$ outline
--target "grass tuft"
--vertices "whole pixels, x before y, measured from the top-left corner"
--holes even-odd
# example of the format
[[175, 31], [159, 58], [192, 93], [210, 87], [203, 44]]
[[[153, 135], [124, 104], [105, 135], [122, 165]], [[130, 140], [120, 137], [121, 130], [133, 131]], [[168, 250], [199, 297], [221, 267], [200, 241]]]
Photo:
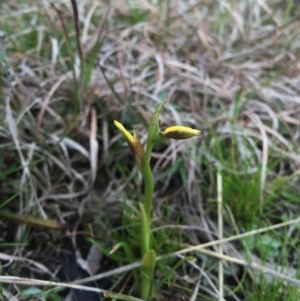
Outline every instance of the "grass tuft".
[[[158, 131], [176, 124], [201, 130], [200, 138], [188, 142], [174, 141], [154, 147], [151, 161], [156, 189], [154, 194], [152, 242], [158, 258], [153, 289], [153, 300], [222, 300], [222, 292], [225, 300], [299, 300], [298, 230], [300, 150], [299, 146], [300, 120], [299, 12], [298, 1], [216, 1], [171, 0], [165, 1], [105, 1], [26, 1], [12, 0], [0, 3], [0, 261], [0, 298], [11, 300], [64, 300], [69, 289], [91, 290], [115, 298], [137, 300], [137, 278], [134, 268], [138, 268], [140, 232], [138, 202], [142, 200], [144, 190], [137, 167], [113, 125], [113, 120], [120, 120], [128, 130], [135, 129], [144, 146], [147, 139], [146, 129], [157, 106], [168, 94], [169, 98], [159, 118]], [[85, 271], [79, 278], [94, 277], [95, 287], [71, 285], [63, 271], [60, 251], [75, 253], [79, 271]], [[222, 206], [217, 214], [217, 171], [222, 175]], [[224, 221], [223, 234], [217, 226], [221, 211]], [[185, 251], [187, 246], [202, 246], [208, 243], [207, 248]], [[220, 252], [217, 240], [222, 233], [224, 238]], [[57, 225], [68, 225], [68, 229], [57, 230]], [[108, 253], [115, 246], [119, 246], [112, 255]], [[7, 211], [11, 214], [10, 219], [3, 217]], [[90, 255], [95, 248], [97, 256]], [[248, 232], [247, 238], [239, 237]]]

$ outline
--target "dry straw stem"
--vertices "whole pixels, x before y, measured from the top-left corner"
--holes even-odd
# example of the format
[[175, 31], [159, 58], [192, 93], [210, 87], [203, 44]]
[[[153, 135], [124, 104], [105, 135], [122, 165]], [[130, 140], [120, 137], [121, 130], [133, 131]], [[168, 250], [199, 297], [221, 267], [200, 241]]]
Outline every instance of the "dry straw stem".
[[[196, 251], [200, 251], [209, 247], [216, 246], [228, 242], [240, 239], [254, 235], [277, 229], [287, 226], [296, 224], [300, 222], [300, 217], [295, 219], [282, 223], [251, 231], [241, 234], [218, 240], [213, 241], [203, 244], [186, 248], [176, 252], [166, 255], [157, 257], [157, 260], [161, 260], [161, 259], [180, 255]], [[263, 266], [256, 264], [237, 259], [235, 259], [237, 264], [247, 265], [250, 268], [272, 275], [276, 278], [283, 279], [289, 283], [300, 287], [300, 280], [298, 280], [273, 270], [265, 268]], [[82, 284], [90, 281], [94, 281], [112, 276], [121, 273], [131, 270], [140, 266], [141, 262], [138, 262], [131, 264], [100, 274], [80, 280], [79, 280], [74, 283]], [[221, 255], [217, 253], [213, 253], [218, 255], [213, 256], [220, 256], [225, 259], [229, 257], [225, 255]]]
[[91, 174], [91, 184], [89, 185], [93, 186], [95, 180], [97, 175], [98, 159], [98, 154], [99, 146], [97, 138], [97, 113], [96, 109], [92, 108], [91, 111], [91, 119], [90, 138], [90, 154]]
[[[217, 288], [214, 284], [208, 273], [194, 262], [195, 261], [194, 259], [190, 260], [184, 259], [196, 270], [198, 270], [200, 275], [198, 276], [202, 276], [205, 278], [209, 285], [209, 290], [213, 290], [213, 297], [219, 298], [218, 299], [218, 300], [223, 301], [225, 301], [223, 297], [221, 297], [220, 293]], [[183, 259], [184, 257], [185, 256], [179, 255], [178, 256], [178, 257]], [[196, 294], [194, 289], [194, 294], [198, 295], [197, 294], [197, 291]]]
[[[217, 191], [218, 221], [218, 234], [219, 240], [223, 239], [223, 211], [222, 190], [222, 176], [219, 170], [217, 173]], [[223, 286], [224, 278], [223, 264], [222, 260], [223, 250], [223, 246], [220, 242], [219, 246], [219, 250], [218, 254], [220, 255], [219, 260], [218, 278], [219, 292], [219, 301], [222, 301], [224, 298], [224, 290]]]
[[[42, 280], [26, 278], [19, 277], [13, 276], [0, 276], [0, 282], [2, 283], [6, 283], [10, 284], [12, 283], [21, 285], [34, 286], [47, 286], [64, 287], [68, 288], [77, 289], [94, 292], [98, 293], [111, 294], [115, 294], [115, 293], [105, 290], [98, 288], [90, 287], [82, 285], [75, 284], [69, 283], [65, 283], [57, 282]], [[144, 300], [130, 296], [131, 300], [136, 301], [144, 301]]]
[[199, 252], [216, 258], [240, 265], [250, 269], [256, 272], [261, 273], [265, 275], [270, 275], [272, 279], [273, 278], [274, 278], [278, 279], [295, 286], [300, 287], [300, 280], [299, 280], [288, 275], [286, 275], [277, 271], [266, 267], [257, 263], [253, 262], [248, 262], [242, 259], [237, 258], [223, 254], [218, 253], [204, 248], [205, 249], [200, 249]]
[[0, 252], [0, 257], [1, 261], [13, 262], [17, 262], [17, 261], [26, 263], [27, 266], [31, 266], [34, 268], [39, 270], [55, 279], [55, 274], [50, 271], [46, 266], [40, 263], [30, 259], [22, 256], [22, 257], [7, 254]]
[[[300, 169], [299, 145], [300, 131], [300, 59], [299, 55], [300, 43], [298, 8], [296, 4], [288, 21], [285, 16], [286, 1], [226, 1], [221, 0], [204, 1], [184, 0], [161, 1], [160, 7], [148, 1], [130, 1], [130, 5], [101, 1], [77, 0], [80, 40], [83, 57], [90, 59], [90, 51], [100, 39], [101, 45], [97, 57], [99, 62], [91, 71], [91, 79], [84, 92], [83, 111], [71, 112], [75, 102], [69, 91], [74, 89], [72, 75], [77, 51], [74, 20], [70, 1], [57, 0], [54, 4], [60, 14], [50, 5], [51, 1], [32, 1], [24, 8], [19, 0], [4, 2], [0, 14], [0, 28], [8, 28], [5, 63], [8, 74], [5, 80], [5, 95], [10, 95], [9, 105], [0, 102], [0, 111], [5, 113], [6, 124], [0, 123], [0, 148], [4, 150], [4, 163], [14, 161], [22, 172], [9, 174], [0, 188], [1, 195], [22, 193], [16, 197], [20, 213], [31, 210], [44, 218], [57, 214], [62, 219], [78, 208], [78, 199], [91, 184], [91, 167], [96, 162], [90, 155], [89, 134], [90, 108], [97, 105], [98, 127], [113, 118], [124, 118], [130, 106], [144, 120], [148, 120], [164, 94], [172, 94], [160, 118], [164, 125], [187, 124], [202, 131], [204, 137], [190, 142], [171, 141], [164, 153], [153, 153], [157, 161], [154, 168], [155, 180], [164, 183], [158, 187], [157, 195], [166, 195], [174, 178], [171, 172], [166, 176], [162, 173], [181, 159], [187, 172], [186, 187], [179, 185], [173, 194], [174, 206], [186, 223], [185, 227], [203, 227], [216, 252], [219, 244], [212, 233], [217, 233], [217, 222], [207, 214], [199, 183], [203, 183], [203, 163], [212, 162], [207, 172], [213, 178], [214, 166], [226, 173], [245, 174], [241, 169], [228, 167], [215, 151], [219, 143], [227, 145], [235, 138], [237, 142], [235, 156], [238, 168], [247, 162], [248, 174], [261, 171], [260, 197], [268, 193], [270, 180], [294, 174]], [[97, 138], [105, 147], [105, 154], [113, 156], [114, 162], [107, 169], [107, 157], [99, 150], [99, 165], [106, 168], [105, 174], [100, 170], [99, 178], [107, 178], [108, 182], [101, 191], [97, 186], [97, 196], [107, 206], [123, 202], [128, 190], [132, 191], [131, 181], [136, 175], [135, 167], [126, 180], [118, 177], [118, 164], [126, 154], [115, 147], [118, 136], [112, 136], [108, 126], [103, 126], [102, 131], [98, 131]], [[280, 213], [285, 212], [294, 213], [299, 211], [299, 206], [280, 199], [270, 205]], [[38, 250], [12, 249], [6, 251], [39, 259]], [[64, 30], [59, 20], [62, 15], [68, 30], [68, 35], [74, 42], [72, 52], [68, 52]], [[137, 128], [142, 142], [146, 141], [146, 129], [138, 121], [132, 127]], [[133, 21], [132, 12], [148, 12], [139, 20]], [[124, 271], [123, 267], [98, 276], [103, 277]], [[57, 269], [46, 256], [41, 257], [47, 261], [49, 271]], [[275, 170], [269, 171], [272, 161], [278, 162]], [[187, 251], [201, 250], [201, 245]], [[215, 139], [208, 134], [214, 129]], [[95, 214], [95, 219], [108, 212]], [[137, 192], [131, 199], [140, 197]], [[137, 267], [139, 263], [124, 269]]]
[[[270, 269], [258, 264], [249, 262], [222, 254], [208, 250], [206, 248], [223, 243], [243, 238], [268, 231], [299, 223], [300, 222], [300, 218], [297, 219], [271, 226], [248, 232], [234, 236], [196, 246], [193, 246], [165, 256], [161, 256], [157, 257], [157, 260], [172, 256], [176, 256], [188, 253], [194, 251], [199, 251], [208, 255], [247, 267], [261, 273], [270, 275], [278, 279], [285, 281], [290, 284], [300, 287], [300, 280], [291, 277]], [[136, 262], [113, 270], [70, 283], [63, 283], [18, 277], [10, 276], [0, 276], [0, 283], [9, 283], [13, 282], [17, 284], [30, 285], [53, 286], [59, 286], [93, 291], [98, 292], [108, 292], [97, 288], [88, 287], [79, 285], [87, 282], [94, 281], [112, 276], [129, 271], [140, 266], [142, 262]], [[135, 300], [141, 300], [140, 298]]]

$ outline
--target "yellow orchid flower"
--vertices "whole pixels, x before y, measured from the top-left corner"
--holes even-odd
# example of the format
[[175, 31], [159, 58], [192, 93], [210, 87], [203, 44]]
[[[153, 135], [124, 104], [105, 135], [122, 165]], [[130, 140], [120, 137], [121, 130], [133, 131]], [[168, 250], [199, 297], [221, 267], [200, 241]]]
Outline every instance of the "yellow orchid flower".
[[136, 159], [139, 166], [139, 168], [141, 168], [145, 161], [145, 152], [143, 147], [141, 143], [135, 130], [133, 130], [133, 135], [128, 131], [127, 131], [121, 123], [115, 120], [114, 121], [115, 126], [116, 126], [120, 131], [126, 140], [128, 145], [130, 148], [133, 154], [133, 155]]
[[188, 139], [194, 136], [199, 136], [201, 133], [201, 131], [196, 129], [191, 129], [193, 128], [178, 125], [174, 125], [166, 128], [160, 131], [159, 135], [165, 138], [182, 140], [184, 139]]

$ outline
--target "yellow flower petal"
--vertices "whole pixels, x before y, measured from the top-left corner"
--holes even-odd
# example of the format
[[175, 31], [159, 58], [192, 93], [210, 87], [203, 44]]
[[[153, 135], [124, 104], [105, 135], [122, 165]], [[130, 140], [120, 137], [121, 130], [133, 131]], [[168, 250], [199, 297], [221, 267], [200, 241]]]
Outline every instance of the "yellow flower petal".
[[121, 123], [115, 120], [114, 121], [115, 126], [120, 130], [120, 131], [123, 135], [125, 139], [126, 139], [128, 144], [130, 144], [134, 143], [134, 137], [130, 134], [131, 133], [127, 131]]
[[194, 136], [199, 136], [201, 133], [202, 132], [196, 129], [191, 129], [193, 128], [183, 126], [175, 125], [176, 126], [171, 126], [164, 129], [160, 131], [159, 135], [165, 138], [182, 140], [180, 139], [188, 139]]
[[139, 168], [142, 168], [142, 166], [145, 162], [145, 152], [143, 147], [141, 143], [135, 130], [133, 130], [134, 135], [133, 135], [128, 131], [127, 131], [121, 123], [115, 120], [114, 121], [115, 126], [120, 130], [120, 131], [123, 135], [127, 142], [127, 143], [131, 150], [139, 166]]

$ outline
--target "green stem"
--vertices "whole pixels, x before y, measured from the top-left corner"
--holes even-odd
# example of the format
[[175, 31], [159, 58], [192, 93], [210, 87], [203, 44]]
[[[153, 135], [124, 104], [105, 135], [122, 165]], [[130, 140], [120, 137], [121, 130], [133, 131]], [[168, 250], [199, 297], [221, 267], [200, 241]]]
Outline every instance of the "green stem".
[[145, 200], [144, 202], [145, 210], [148, 222], [148, 226], [149, 240], [150, 240], [151, 218], [152, 207], [153, 199], [153, 194], [154, 188], [153, 177], [150, 165], [148, 162], [145, 165], [143, 175], [144, 179], [145, 191]]
[[149, 228], [149, 224], [148, 219], [146, 215], [145, 208], [143, 203], [139, 203], [141, 218], [141, 252], [143, 257], [149, 249], [150, 237]]
[[147, 159], [145, 164], [141, 170], [143, 175], [145, 188], [145, 195], [144, 204], [140, 203], [141, 221], [141, 248], [142, 254], [141, 277], [141, 295], [144, 300], [148, 300], [151, 288], [155, 266], [155, 254], [154, 250], [150, 250], [151, 228], [151, 216], [153, 200], [154, 184], [152, 171], [150, 165], [150, 160]]
[[[146, 150], [146, 156], [145, 154], [146, 160], [146, 164], [149, 165], [150, 165], [151, 154], [153, 145], [151, 138], [148, 137], [147, 145]], [[149, 167], [150, 169], [150, 166]]]

